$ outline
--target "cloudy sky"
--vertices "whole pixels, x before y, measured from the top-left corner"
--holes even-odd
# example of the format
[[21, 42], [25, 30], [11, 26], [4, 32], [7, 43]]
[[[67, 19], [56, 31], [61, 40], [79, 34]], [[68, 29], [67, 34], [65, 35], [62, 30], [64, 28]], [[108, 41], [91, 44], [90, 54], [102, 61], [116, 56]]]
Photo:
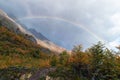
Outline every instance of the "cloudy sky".
[[[14, 18], [21, 18], [20, 22], [24, 23], [29, 28], [34, 28], [38, 31], [39, 31], [44, 35], [57, 44], [66, 48], [71, 49], [74, 44], [81, 44], [85, 45], [85, 47], [98, 41], [103, 41], [110, 46], [116, 46], [120, 44], [120, 0], [0, 0], [0, 8], [2, 9]], [[45, 27], [45, 26], [49, 26], [50, 27]], [[39, 19], [36, 18], [39, 17]], [[68, 37], [68, 38], [65, 37], [69, 36]], [[72, 43], [71, 44], [71, 45], [68, 44]], [[23, 20], [21, 19], [24, 18]], [[77, 37], [80, 36], [79, 38]], [[29, 21], [28, 19], [29, 17]], [[33, 20], [34, 18], [34, 22]]]

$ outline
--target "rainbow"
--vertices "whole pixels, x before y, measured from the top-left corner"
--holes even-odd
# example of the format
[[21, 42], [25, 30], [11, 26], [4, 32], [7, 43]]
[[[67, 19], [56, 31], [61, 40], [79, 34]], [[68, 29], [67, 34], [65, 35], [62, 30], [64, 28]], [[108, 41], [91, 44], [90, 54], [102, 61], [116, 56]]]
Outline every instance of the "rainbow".
[[95, 38], [99, 41], [105, 42], [106, 41], [102, 38], [98, 36], [91, 31], [89, 30], [83, 25], [77, 22], [72, 21], [64, 18], [59, 17], [47, 16], [26, 16], [28, 17], [24, 17], [20, 18], [14, 20], [17, 21], [19, 21], [29, 19], [50, 19], [59, 20], [64, 22], [69, 23], [76, 26], [81, 28], [82, 29], [86, 31]]

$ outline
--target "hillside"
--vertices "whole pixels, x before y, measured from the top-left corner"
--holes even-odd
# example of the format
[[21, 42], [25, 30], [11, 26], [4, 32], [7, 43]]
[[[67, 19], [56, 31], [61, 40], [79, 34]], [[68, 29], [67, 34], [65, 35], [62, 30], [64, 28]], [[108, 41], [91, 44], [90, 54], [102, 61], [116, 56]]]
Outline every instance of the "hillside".
[[35, 43], [37, 43], [37, 39], [33, 36], [35, 35], [33, 35], [26, 30], [20, 25], [17, 23], [4, 12], [5, 11], [0, 10], [0, 22], [2, 26], [7, 28], [17, 34], [19, 34], [23, 35], [28, 39]]
[[28, 40], [22, 35], [17, 34], [11, 31], [5, 27], [2, 27], [1, 25], [0, 30], [0, 55], [2, 55], [11, 56], [9, 55], [13, 56], [18, 55], [19, 57], [19, 55], [32, 57], [35, 58], [33, 57], [38, 58], [39, 58], [42, 53], [46, 54], [49, 53], [49, 54], [52, 53], [52, 52], [45, 48], [41, 47], [41, 46], [36, 44], [29, 40]]
[[[43, 48], [40, 46], [36, 44], [31, 41], [26, 39], [23, 35], [21, 35], [14, 33], [5, 27], [2, 27], [1, 25], [0, 30], [0, 37], [1, 35], [0, 40], [0, 50], [1, 54], [6, 54], [13, 53], [11, 54], [16, 53], [24, 54], [31, 53], [33, 51], [38, 51], [42, 52], [42, 49], [45, 49], [45, 48]], [[45, 51], [50, 51], [48, 50], [46, 49], [47, 50]]]
[[65, 49], [59, 46], [58, 46], [55, 44], [49, 41], [45, 41], [41, 39], [43, 37], [39, 38], [36, 38], [37, 35], [32, 35], [35, 33], [31, 33], [24, 28], [22, 27], [24, 26], [22, 26], [16, 22], [5, 13], [4, 11], [0, 10], [0, 21], [2, 26], [6, 27], [10, 30], [17, 34], [19, 34], [25, 36], [25, 38], [26, 38], [31, 41], [37, 44], [38, 44], [43, 47], [50, 50], [50, 51], [54, 52], [58, 54], [58, 53], [62, 53]]

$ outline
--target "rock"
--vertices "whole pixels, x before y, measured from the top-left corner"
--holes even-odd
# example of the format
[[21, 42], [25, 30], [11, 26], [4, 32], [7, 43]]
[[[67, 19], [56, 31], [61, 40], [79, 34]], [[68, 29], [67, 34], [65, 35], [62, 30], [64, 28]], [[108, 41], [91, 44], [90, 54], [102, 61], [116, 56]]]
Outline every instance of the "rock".
[[[39, 80], [41, 78], [45, 77], [46, 78], [46, 76], [50, 73], [48, 72], [53, 72], [57, 69], [55, 68], [45, 68], [40, 70], [39, 70], [32, 76], [31, 76], [29, 80]], [[47, 77], [48, 80], [49, 80], [49, 77]], [[50, 78], [50, 80], [51, 80], [51, 79]]]
[[27, 74], [23, 74], [20, 78], [20, 80], [27, 80], [33, 75], [30, 73], [25, 73]]

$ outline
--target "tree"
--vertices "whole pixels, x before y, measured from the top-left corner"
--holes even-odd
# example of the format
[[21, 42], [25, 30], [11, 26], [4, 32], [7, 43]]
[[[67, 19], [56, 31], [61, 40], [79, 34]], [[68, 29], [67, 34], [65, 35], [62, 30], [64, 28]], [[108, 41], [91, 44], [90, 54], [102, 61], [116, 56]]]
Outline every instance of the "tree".
[[105, 77], [102, 79], [109, 80], [107, 79], [116, 80], [118, 71], [117, 68], [117, 66], [115, 54], [112, 54], [114, 53], [110, 50], [106, 48], [104, 54], [105, 52], [103, 60], [103, 65], [101, 65], [101, 71], [99, 72], [103, 73], [100, 75]]
[[57, 66], [58, 62], [59, 61], [57, 56], [55, 55], [54, 54], [51, 58], [50, 64], [52, 65], [50, 66]]
[[89, 74], [89, 58], [88, 54], [82, 51], [82, 45], [77, 45], [79, 46], [74, 46], [74, 47], [72, 51], [73, 53], [71, 57], [70, 58], [71, 65], [73, 73], [73, 75], [74, 75], [80, 79], [82, 78], [82, 79], [86, 77], [87, 77], [91, 76]]
[[[98, 43], [94, 45], [90, 48], [89, 47], [89, 52], [90, 52], [92, 57], [91, 58], [91, 63], [93, 76], [91, 77], [94, 78], [96, 80], [96, 77], [98, 80], [100, 76], [99, 71], [100, 73], [100, 68], [103, 63], [104, 52], [104, 48], [106, 48], [103, 46], [105, 45], [100, 42], [98, 42]], [[99, 77], [98, 78], [98, 76], [99, 76]]]
[[74, 48], [72, 50], [73, 53], [77, 53], [82, 52], [83, 48], [81, 44], [80, 45], [74, 46]]
[[65, 65], [67, 63], [69, 56], [67, 52], [65, 50], [63, 53], [58, 56], [60, 56], [59, 61], [61, 65]]

